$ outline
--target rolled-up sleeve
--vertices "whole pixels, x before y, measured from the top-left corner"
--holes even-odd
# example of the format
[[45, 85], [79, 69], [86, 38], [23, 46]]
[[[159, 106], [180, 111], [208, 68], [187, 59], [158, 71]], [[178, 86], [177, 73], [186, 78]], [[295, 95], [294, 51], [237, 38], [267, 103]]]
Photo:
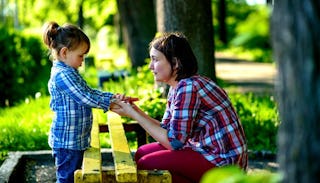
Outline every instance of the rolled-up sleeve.
[[193, 92], [194, 88], [193, 89], [192, 83], [181, 83], [174, 92], [177, 92], [172, 97], [168, 99], [170, 104], [169, 110], [171, 114], [170, 120], [167, 124], [168, 136], [168, 140], [170, 141], [172, 148], [176, 150], [182, 148], [191, 135], [194, 121], [196, 117], [200, 102], [197, 96], [196, 92]]

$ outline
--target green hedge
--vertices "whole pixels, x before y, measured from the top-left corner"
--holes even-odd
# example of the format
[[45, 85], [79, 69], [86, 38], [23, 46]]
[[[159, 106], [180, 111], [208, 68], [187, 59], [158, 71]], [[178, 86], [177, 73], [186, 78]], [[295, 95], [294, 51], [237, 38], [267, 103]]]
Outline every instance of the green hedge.
[[47, 91], [46, 86], [50, 73], [50, 67], [51, 63], [47, 59], [48, 57], [39, 37], [26, 35], [19, 31], [0, 26], [0, 65], [1, 63], [0, 72], [0, 107], [8, 106], [8, 105], [12, 106], [23, 99], [28, 96], [33, 96], [37, 92], [45, 93]]

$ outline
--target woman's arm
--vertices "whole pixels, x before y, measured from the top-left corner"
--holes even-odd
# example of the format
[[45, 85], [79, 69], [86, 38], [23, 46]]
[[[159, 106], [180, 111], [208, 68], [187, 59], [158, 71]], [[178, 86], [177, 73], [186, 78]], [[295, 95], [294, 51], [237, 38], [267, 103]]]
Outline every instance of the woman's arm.
[[114, 102], [120, 107], [110, 109], [112, 110], [112, 111], [117, 113], [122, 116], [126, 116], [131, 118], [137, 121], [147, 132], [149, 134], [157, 141], [161, 144], [168, 149], [172, 150], [172, 148], [168, 139], [167, 132], [167, 130], [161, 127], [159, 121], [149, 116], [139, 108], [136, 105], [123, 102], [119, 101], [116, 101], [118, 102]]

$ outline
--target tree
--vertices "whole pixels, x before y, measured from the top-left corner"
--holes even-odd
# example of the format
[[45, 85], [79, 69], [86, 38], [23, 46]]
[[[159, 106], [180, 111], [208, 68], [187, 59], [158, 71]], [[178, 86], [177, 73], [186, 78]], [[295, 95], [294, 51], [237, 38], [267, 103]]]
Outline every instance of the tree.
[[288, 182], [292, 183], [299, 182], [320, 182], [320, 177], [318, 176], [320, 172], [320, 106], [320, 41], [320, 2], [316, 0], [293, 1], [289, 0], [274, 1], [273, 15], [271, 19], [272, 41], [274, 51], [274, 55], [278, 68], [278, 81], [277, 89], [281, 124], [279, 129], [278, 142], [278, 159], [280, 166], [280, 171], [284, 174], [284, 178], [283, 182]]
[[117, 0], [117, 4], [119, 13], [123, 36], [124, 41], [127, 48], [128, 53], [130, 57], [133, 69], [145, 64], [145, 59], [148, 58], [148, 45], [149, 43], [155, 35], [156, 31], [156, 20], [154, 10], [154, 6], [153, 1], [147, 0], [137, 0], [133, 1], [123, 0]]
[[212, 13], [211, 4], [211, 0], [157, 0], [156, 9], [157, 7], [157, 26], [158, 32], [178, 31], [184, 33], [187, 37], [196, 56], [198, 60], [199, 68], [199, 73], [209, 77], [216, 80], [215, 71], [215, 66], [213, 34]]
[[227, 37], [226, 20], [226, 16], [227, 8], [226, 1], [224, 0], [220, 0], [217, 2], [218, 10], [218, 16], [217, 14], [219, 25], [219, 38], [221, 42], [225, 45], [227, 44]]

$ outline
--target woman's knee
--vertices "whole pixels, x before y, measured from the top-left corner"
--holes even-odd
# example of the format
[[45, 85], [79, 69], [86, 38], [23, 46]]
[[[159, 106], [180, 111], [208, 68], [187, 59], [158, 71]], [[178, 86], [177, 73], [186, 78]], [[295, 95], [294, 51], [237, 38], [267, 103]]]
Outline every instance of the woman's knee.
[[140, 158], [146, 155], [160, 150], [164, 150], [165, 148], [163, 146], [156, 142], [152, 143], [151, 143], [140, 146], [137, 150], [135, 154], [135, 161], [138, 162]]

